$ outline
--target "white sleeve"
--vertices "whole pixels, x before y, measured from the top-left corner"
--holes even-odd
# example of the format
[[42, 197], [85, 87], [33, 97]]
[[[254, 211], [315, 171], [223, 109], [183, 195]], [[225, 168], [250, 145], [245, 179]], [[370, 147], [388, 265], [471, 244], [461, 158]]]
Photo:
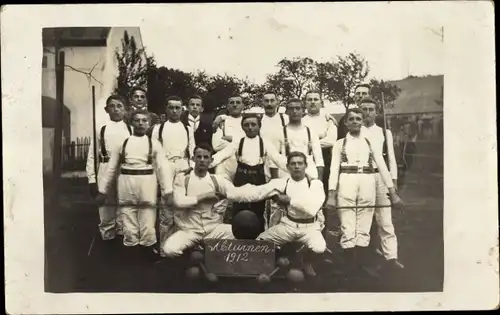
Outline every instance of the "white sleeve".
[[103, 175], [102, 183], [102, 187], [97, 187], [99, 188], [99, 192], [106, 195], [108, 192], [108, 190], [116, 177], [116, 173], [119, 169], [119, 166], [122, 148], [123, 144], [119, 146], [117, 146], [111, 150], [110, 160], [109, 161], [106, 170]]
[[332, 158], [330, 167], [329, 184], [329, 190], [337, 190], [337, 187], [339, 175], [341, 160], [341, 154], [343, 139], [341, 139], [337, 141], [332, 150]]
[[173, 173], [164, 152], [162, 147], [159, 141], [152, 139], [154, 148], [154, 156], [155, 154], [154, 160], [155, 164], [156, 172], [161, 191], [161, 195], [164, 196], [172, 192], [173, 190], [172, 186], [173, 178]]
[[236, 187], [228, 181], [224, 179], [220, 182], [224, 183], [220, 186], [227, 198], [237, 202], [256, 202], [264, 200], [280, 193], [280, 179], [273, 179], [266, 184], [257, 186], [255, 185], [248, 184], [238, 187]]
[[325, 137], [319, 140], [322, 147], [333, 147], [337, 139], [337, 128], [331, 120], [328, 120], [327, 125], [328, 125]]
[[392, 133], [391, 131], [387, 129], [387, 135], [386, 139], [388, 148], [388, 154], [389, 170], [391, 174], [392, 179], [396, 181], [398, 174], [397, 162], [395, 156], [394, 147], [394, 143]]
[[318, 135], [315, 133], [310, 129], [311, 135], [311, 139], [312, 151], [314, 158], [316, 166], [317, 167], [324, 167], [324, 162], [323, 158], [322, 151]]
[[312, 180], [311, 183], [310, 188], [299, 195], [295, 195], [291, 198], [290, 202], [290, 206], [300, 210], [312, 216], [315, 216], [321, 208], [326, 198], [323, 186], [323, 183], [319, 180]]
[[175, 178], [173, 186], [173, 200], [175, 208], [189, 208], [194, 206], [198, 203], [197, 196], [186, 196], [185, 178], [184, 174], [180, 173]]
[[189, 144], [188, 151], [189, 149], [189, 156], [192, 157], [194, 156], [194, 150], [196, 145], [195, 141], [194, 132], [194, 128], [189, 126], [186, 128], [188, 128]]
[[161, 125], [157, 124], [155, 126], [154, 124], [151, 135], [152, 139], [154, 139], [158, 140], [159, 136], [159, 126]]
[[218, 165], [233, 155], [235, 155], [238, 148], [236, 144], [239, 142], [232, 142], [234, 143], [230, 143], [221, 150], [217, 152], [217, 153], [213, 155], [213, 160], [209, 167], [210, 168], [216, 167]]
[[221, 150], [227, 146], [229, 142], [226, 142], [228, 141], [222, 139], [223, 135], [223, 129], [222, 131], [223, 126], [222, 126], [217, 129], [217, 130], [212, 136], [212, 141], [213, 149], [217, 152]]
[[268, 160], [269, 162], [269, 167], [272, 168], [279, 168], [285, 171], [286, 172], [288, 171], [287, 166], [287, 158], [283, 155], [280, 154], [274, 145], [269, 141], [264, 140], [264, 146], [266, 149], [266, 153], [269, 158]]
[[[96, 183], [96, 177], [97, 169], [95, 169], [94, 161], [96, 158], [94, 155], [95, 148], [94, 147], [94, 141], [92, 138], [91, 140], [87, 157], [86, 167], [86, 171], [88, 179], [88, 183], [91, 184]], [[96, 166], [97, 164], [97, 168], [99, 167], [98, 162], [100, 161], [97, 161]], [[97, 143], [99, 143], [99, 141], [97, 138]]]
[[393, 182], [391, 178], [391, 174], [389, 172], [383, 157], [382, 152], [377, 150], [373, 150], [372, 146], [371, 149], [373, 153], [373, 157], [378, 168], [380, 174], [384, 182], [388, 188], [393, 188], [394, 186]]

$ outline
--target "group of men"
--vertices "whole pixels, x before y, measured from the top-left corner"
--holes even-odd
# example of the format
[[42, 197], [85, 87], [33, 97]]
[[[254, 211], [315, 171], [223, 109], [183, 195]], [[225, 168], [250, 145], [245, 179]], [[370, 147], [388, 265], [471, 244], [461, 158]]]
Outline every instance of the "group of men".
[[[122, 235], [125, 246], [145, 255], [175, 257], [207, 238], [243, 238], [272, 241], [278, 246], [294, 242], [305, 245], [303, 267], [308, 276], [316, 275], [312, 264], [315, 256], [323, 254], [327, 248], [323, 233], [327, 211], [337, 210], [341, 224], [341, 246], [351, 260], [348, 265], [364, 266], [367, 262], [367, 256], [372, 220], [375, 215], [382, 251], [388, 266], [403, 268], [397, 259], [397, 241], [392, 222], [391, 207], [402, 204], [395, 187], [397, 173], [391, 133], [375, 125], [377, 102], [363, 94], [369, 87], [362, 85], [356, 89], [357, 108], [348, 110], [341, 122], [348, 131], [344, 137], [338, 137], [340, 129], [335, 118], [324, 112], [321, 96], [317, 91], [309, 91], [303, 100], [296, 98], [286, 101], [286, 114], [277, 113], [280, 103], [275, 92], [267, 92], [262, 95], [263, 114], [244, 112], [244, 100], [239, 94], [228, 98], [226, 115], [219, 115], [210, 127], [200, 125], [200, 115], [203, 111], [203, 99], [195, 95], [188, 100], [187, 113], [183, 113], [183, 100], [173, 95], [167, 99], [165, 109], [166, 122], [155, 118], [147, 110], [146, 90], [139, 88], [133, 89], [129, 98], [131, 111], [126, 111], [126, 100], [114, 95], [108, 98], [105, 109], [111, 120], [97, 132], [98, 157], [89, 149], [87, 171], [92, 194], [99, 202], [100, 232], [103, 240], [113, 240]], [[225, 221], [226, 212], [230, 212], [229, 221]], [[98, 159], [97, 171], [94, 166], [94, 159]]]

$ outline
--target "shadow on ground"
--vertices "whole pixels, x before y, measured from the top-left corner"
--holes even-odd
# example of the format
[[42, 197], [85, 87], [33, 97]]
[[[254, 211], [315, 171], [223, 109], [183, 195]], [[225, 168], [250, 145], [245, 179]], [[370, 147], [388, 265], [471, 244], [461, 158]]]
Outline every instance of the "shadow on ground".
[[[407, 203], [419, 202], [419, 206], [410, 207], [403, 212], [393, 214], [399, 242], [399, 251], [400, 259], [405, 266], [404, 270], [395, 274], [388, 274], [377, 279], [361, 272], [347, 276], [341, 272], [344, 268], [342, 251], [338, 248], [338, 237], [332, 227], [333, 233], [326, 233], [327, 243], [333, 253], [326, 253], [315, 265], [318, 276], [299, 284], [292, 283], [278, 279], [265, 286], [258, 285], [254, 279], [221, 279], [218, 283], [212, 284], [202, 280], [189, 280], [184, 277], [185, 259], [163, 260], [159, 263], [132, 258], [135, 254], [123, 249], [113, 252], [105, 248], [98, 236], [97, 228], [98, 220], [97, 209], [77, 203], [89, 200], [85, 181], [67, 180], [59, 187], [57, 206], [51, 206], [50, 197], [55, 190], [45, 181], [45, 254], [45, 292], [61, 293], [72, 292], [164, 292], [177, 293], [200, 292], [389, 292], [432, 292], [442, 291], [443, 281], [443, 213], [442, 182], [436, 183], [436, 179], [425, 179], [409, 174], [406, 179], [406, 184], [401, 189], [401, 195]], [[87, 254], [94, 235], [96, 239], [90, 258]], [[335, 225], [338, 220], [331, 216], [327, 219]]]

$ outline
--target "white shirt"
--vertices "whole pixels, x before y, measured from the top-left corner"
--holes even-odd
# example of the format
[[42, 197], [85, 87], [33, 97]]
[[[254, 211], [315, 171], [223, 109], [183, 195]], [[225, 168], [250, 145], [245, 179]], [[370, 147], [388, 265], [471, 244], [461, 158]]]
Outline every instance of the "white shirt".
[[[186, 134], [186, 129], [181, 121], [173, 123], [167, 120], [164, 125], [162, 136], [163, 142], [163, 150], [167, 159], [176, 158], [174, 157], [186, 158], [186, 147], [189, 151], [189, 156], [192, 157], [195, 146], [194, 136], [193, 129], [189, 126], [187, 127], [188, 131], [188, 134]], [[159, 140], [159, 132], [161, 124], [154, 126], [152, 135], [153, 139]]]
[[[361, 130], [361, 134], [367, 138], [370, 141], [371, 145], [381, 152], [383, 152], [384, 142], [383, 129], [375, 124], [374, 123], [371, 127], [362, 126]], [[388, 149], [387, 151], [388, 155], [389, 169], [393, 180], [397, 180], [397, 164], [394, 151], [394, 143], [392, 134], [390, 130], [386, 128], [386, 138]]]
[[328, 120], [325, 114], [319, 113], [316, 115], [311, 115], [309, 114], [304, 117], [302, 121], [304, 125], [308, 126], [309, 128], [317, 134], [320, 140], [320, 144], [322, 148], [331, 148], [335, 143], [337, 139], [337, 128], [332, 120]]
[[349, 132], [346, 136], [345, 152], [347, 157], [347, 163], [342, 161], [341, 153], [344, 139], [339, 139], [336, 143], [332, 151], [332, 162], [330, 167], [329, 190], [336, 190], [340, 170], [340, 166], [357, 166], [369, 167], [369, 160], [370, 150], [372, 153], [374, 165], [377, 166], [384, 182], [390, 189], [394, 186], [389, 172], [384, 162], [382, 155], [382, 151], [378, 150], [372, 146], [370, 146], [366, 140], [366, 138], [361, 135], [358, 137], [354, 137]]
[[212, 137], [212, 141], [213, 149], [217, 152], [221, 150], [229, 144], [229, 142], [221, 138], [225, 135], [232, 137], [232, 141], [236, 141], [238, 139], [242, 138], [245, 134], [241, 126], [242, 116], [236, 118], [228, 115], [224, 122], [217, 130]]
[[[275, 147], [278, 151], [280, 148], [280, 140], [283, 136], [283, 125], [281, 119], [280, 114], [276, 113], [274, 116], [270, 117], [264, 114], [262, 117], [260, 133], [263, 138], [271, 142]], [[288, 115], [282, 113], [285, 127], [289, 121]]]
[[189, 126], [193, 129], [193, 133], [194, 132], [198, 129], [200, 121], [200, 115], [196, 116], [198, 117], [193, 117], [190, 113], [188, 116], [188, 120]]
[[[291, 125], [287, 125], [287, 135], [290, 152], [297, 151], [304, 153], [308, 158], [308, 165], [312, 167], [323, 167], [324, 163], [320, 144], [318, 136], [310, 127], [311, 143], [312, 155], [309, 155], [309, 142], [307, 130], [306, 126], [303, 124], [297, 127]], [[282, 154], [286, 154], [285, 140], [282, 132], [279, 142], [280, 151]]]
[[162, 196], [172, 192], [172, 187], [173, 177], [161, 145], [158, 140], [152, 138], [152, 164], [148, 165], [149, 144], [148, 137], [145, 135], [140, 137], [133, 135], [128, 138], [125, 150], [125, 163], [120, 166], [123, 147], [123, 144], [114, 148], [111, 153], [111, 157], [105, 174], [103, 180], [103, 186], [98, 188], [101, 193], [106, 194], [109, 187], [112, 182], [116, 177], [121, 168], [125, 169], [142, 170], [152, 169], [154, 170], [161, 188]]
[[[130, 133], [125, 122], [123, 121], [116, 122], [110, 121], [105, 125], [106, 127], [104, 133], [104, 144], [106, 151], [107, 156], [110, 157], [111, 155], [111, 151], [115, 148], [122, 145], [125, 139], [129, 137]], [[94, 167], [94, 159], [96, 158], [94, 155], [94, 143], [92, 138], [90, 145], [87, 158], [86, 171], [89, 183], [96, 183], [96, 173]], [[101, 127], [96, 131], [96, 135], [98, 159], [99, 164], [104, 162], [99, 159], [101, 151], [101, 140], [100, 136]]]
[[262, 138], [263, 142], [263, 162], [260, 158], [260, 138], [259, 136], [252, 138], [246, 136], [237, 140], [236, 140], [214, 155], [211, 167], [214, 167], [230, 157], [235, 156], [238, 152], [241, 139], [244, 139], [242, 151], [240, 158], [241, 161], [246, 164], [252, 166], [268, 161], [272, 163], [271, 167], [278, 167], [287, 172], [287, 165], [286, 157], [279, 154], [275, 147], [267, 140]]

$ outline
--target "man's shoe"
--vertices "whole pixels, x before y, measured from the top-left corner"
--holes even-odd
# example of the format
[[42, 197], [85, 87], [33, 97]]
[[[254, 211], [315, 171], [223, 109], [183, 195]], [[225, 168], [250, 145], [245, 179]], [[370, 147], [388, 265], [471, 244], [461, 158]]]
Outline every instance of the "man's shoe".
[[401, 263], [396, 259], [388, 259], [386, 263], [388, 267], [389, 268], [393, 270], [400, 270], [404, 269], [404, 265]]

